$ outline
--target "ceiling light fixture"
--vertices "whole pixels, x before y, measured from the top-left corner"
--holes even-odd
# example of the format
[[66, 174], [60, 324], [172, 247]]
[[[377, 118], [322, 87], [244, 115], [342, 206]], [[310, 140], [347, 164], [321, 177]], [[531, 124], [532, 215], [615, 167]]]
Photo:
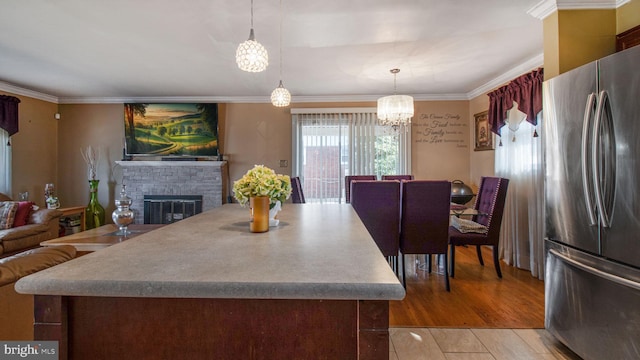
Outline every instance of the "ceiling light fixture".
[[282, 0], [280, 0], [280, 22], [279, 55], [279, 65], [280, 77], [279, 86], [275, 89], [273, 91], [271, 95], [271, 101], [274, 106], [279, 107], [285, 107], [289, 105], [291, 101], [291, 95], [289, 91], [283, 86], [282, 77]]
[[386, 125], [394, 127], [405, 126], [409, 125], [414, 114], [414, 108], [413, 97], [406, 95], [396, 95], [396, 77], [400, 70], [398, 69], [391, 69], [390, 71], [394, 76], [394, 95], [387, 96], [379, 98], [377, 102], [377, 115], [381, 125]]
[[253, 25], [253, 0], [251, 0], [251, 26], [249, 39], [238, 46], [236, 53], [236, 61], [239, 68], [244, 71], [251, 72], [260, 72], [265, 70], [268, 65], [268, 54], [266, 49], [260, 43], [255, 40]]

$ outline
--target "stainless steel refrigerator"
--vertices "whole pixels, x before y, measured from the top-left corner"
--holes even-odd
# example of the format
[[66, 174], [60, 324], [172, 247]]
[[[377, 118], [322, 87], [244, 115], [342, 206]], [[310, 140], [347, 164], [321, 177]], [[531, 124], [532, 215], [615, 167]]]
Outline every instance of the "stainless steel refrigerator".
[[584, 359], [640, 359], [640, 45], [585, 65], [546, 81], [543, 88], [544, 110], [543, 120], [545, 163], [545, 250], [545, 327], [558, 339]]

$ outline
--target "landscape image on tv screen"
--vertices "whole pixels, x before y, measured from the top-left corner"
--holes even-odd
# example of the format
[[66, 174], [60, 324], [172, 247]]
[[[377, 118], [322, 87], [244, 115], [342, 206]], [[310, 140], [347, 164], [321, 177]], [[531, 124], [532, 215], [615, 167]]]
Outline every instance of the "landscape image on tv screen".
[[188, 156], [218, 156], [218, 107], [216, 103], [181, 103], [159, 104], [127, 103], [124, 106], [125, 150], [127, 155]]

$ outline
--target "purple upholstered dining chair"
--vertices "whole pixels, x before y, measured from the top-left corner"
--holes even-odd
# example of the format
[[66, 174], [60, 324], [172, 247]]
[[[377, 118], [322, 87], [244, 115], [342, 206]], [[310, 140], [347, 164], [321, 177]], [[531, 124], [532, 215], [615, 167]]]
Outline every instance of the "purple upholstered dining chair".
[[386, 181], [356, 180], [351, 183], [351, 204], [379, 248], [397, 274], [397, 258], [399, 249], [400, 215], [400, 183], [397, 181]]
[[301, 184], [301, 181], [299, 177], [292, 177], [291, 180], [292, 192], [291, 197], [292, 199], [292, 203], [306, 203], [306, 202]]
[[397, 180], [401, 181], [414, 180], [414, 176], [412, 175], [382, 175], [382, 180]]
[[350, 203], [350, 192], [351, 182], [355, 180], [377, 180], [375, 175], [352, 175], [348, 176], [345, 176], [345, 201], [346, 203]]
[[450, 291], [447, 256], [449, 239], [448, 235], [450, 210], [451, 183], [447, 181], [430, 181], [416, 180], [402, 182], [400, 244], [400, 251], [402, 255], [403, 283], [406, 289], [405, 262], [405, 255], [410, 254], [433, 254], [443, 254], [444, 262], [446, 291]]
[[488, 228], [486, 233], [462, 232], [453, 227], [449, 227], [449, 240], [451, 247], [451, 276], [454, 277], [455, 273], [455, 246], [466, 245], [475, 245], [480, 264], [484, 267], [481, 251], [481, 245], [493, 246], [493, 256], [495, 269], [499, 278], [502, 278], [499, 260], [498, 247], [500, 232], [509, 180], [505, 178], [493, 177], [482, 177], [474, 208], [478, 211], [478, 215], [473, 215], [472, 220]]

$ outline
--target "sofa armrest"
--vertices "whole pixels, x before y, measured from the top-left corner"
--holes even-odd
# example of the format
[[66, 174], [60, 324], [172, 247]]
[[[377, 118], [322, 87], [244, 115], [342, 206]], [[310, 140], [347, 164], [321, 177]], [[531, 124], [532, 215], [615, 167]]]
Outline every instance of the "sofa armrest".
[[26, 251], [10, 257], [0, 259], [0, 286], [14, 282], [25, 276], [56, 265], [75, 258], [76, 252], [75, 247], [68, 245], [62, 245], [53, 247], [44, 247]]
[[50, 221], [55, 220], [57, 221], [62, 215], [63, 213], [56, 209], [39, 209], [31, 213], [27, 222], [29, 224], [48, 224]]

